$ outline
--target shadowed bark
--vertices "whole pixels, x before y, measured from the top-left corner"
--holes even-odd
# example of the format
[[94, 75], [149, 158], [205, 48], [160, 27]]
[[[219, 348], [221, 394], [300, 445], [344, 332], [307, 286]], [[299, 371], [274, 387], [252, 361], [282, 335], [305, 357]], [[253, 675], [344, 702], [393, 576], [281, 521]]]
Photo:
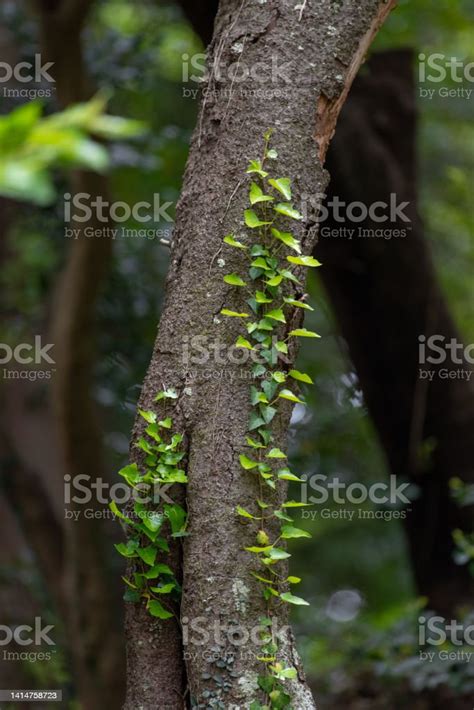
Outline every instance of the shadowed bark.
[[[440, 378], [441, 368], [472, 370], [469, 363], [455, 364], [449, 360], [439, 365], [420, 364], [418, 354], [419, 336], [437, 334], [462, 341], [439, 285], [430, 250], [416, 207], [416, 118], [411, 51], [376, 53], [369, 62], [366, 71], [357, 78], [339, 120], [337, 133], [328, 155], [328, 166], [331, 176], [328, 201], [336, 196], [347, 203], [358, 201], [368, 205], [380, 200], [390, 203], [390, 194], [395, 192], [397, 203], [409, 202], [405, 212], [412, 222], [408, 225], [401, 220], [393, 224], [366, 221], [348, 226], [357, 229], [408, 229], [406, 236], [387, 240], [371, 237], [325, 237], [322, 230], [315, 254], [324, 264], [321, 274], [362, 387], [367, 405], [385, 451], [391, 471], [402, 479], [409, 479], [419, 487], [420, 495], [411, 505], [406, 528], [415, 581], [419, 592], [428, 597], [430, 606], [449, 616], [459, 604], [472, 600], [473, 585], [466, 568], [453, 563], [453, 528], [472, 529], [472, 508], [458, 508], [449, 495], [448, 480], [455, 475], [472, 483], [474, 479], [474, 401], [473, 380]], [[435, 373], [432, 381], [420, 378], [419, 369], [430, 369]], [[321, 227], [340, 230], [341, 223], [329, 218]]]
[[[222, 274], [243, 269], [239, 254], [227, 257], [224, 272], [220, 264], [223, 235], [240, 229], [243, 209], [247, 206], [248, 183], [244, 173], [249, 159], [261, 154], [263, 131], [275, 127], [273, 144], [279, 150], [274, 170], [292, 178], [296, 200], [303, 193], [317, 194], [324, 190], [328, 177], [321, 166], [342, 102], [375, 32], [393, 5], [367, 0], [349, 9], [327, 2], [303, 4], [298, 10], [289, 2], [246, 5], [236, 0], [224, 0], [220, 5], [211, 46], [211, 60], [218, 61], [221, 72], [238, 59], [248, 67], [260, 62], [272, 67], [272, 58], [288, 68], [289, 82], [278, 76], [275, 83], [216, 81], [213, 74], [209, 80], [192, 143], [178, 210], [164, 309], [151, 362], [140, 399], [142, 409], [157, 409], [153, 396], [164, 387], [174, 387], [180, 395], [174, 412], [175, 428], [186, 435], [189, 483], [186, 491], [191, 533], [184, 546], [182, 624], [202, 619], [206, 628], [235, 619], [247, 630], [257, 626], [266, 609], [255, 580], [250, 576], [251, 558], [243, 549], [253, 534], [238, 521], [234, 508], [258, 497], [256, 486], [242, 472], [237, 457], [245, 435], [250, 407], [246, 369], [227, 362], [219, 379], [210, 379], [203, 370], [183, 360], [185, 336], [206, 335], [210, 343], [233, 344], [238, 334], [236, 323], [222, 322], [216, 317], [232, 296]], [[153, 621], [141, 607], [127, 606], [128, 673], [127, 710], [141, 706], [161, 710], [177, 710], [192, 704], [206, 707], [208, 692], [214, 692], [213, 638], [197, 646], [182, 646], [179, 626], [172, 621]], [[255, 651], [251, 643], [241, 647], [250, 653], [235, 658], [232, 677], [221, 671], [231, 686], [224, 698], [226, 708], [246, 708], [257, 693]], [[283, 644], [284, 659], [299, 670], [297, 678], [290, 683], [294, 707], [303, 710], [315, 708], [291, 636]], [[310, 219], [295, 230], [308, 254], [315, 244]], [[283, 445], [290, 412], [287, 406], [275, 425], [275, 445]], [[137, 421], [132, 440], [132, 460], [140, 460], [133, 446], [144, 427]], [[279, 627], [287, 625], [287, 609], [283, 604], [276, 614]], [[187, 651], [187, 689], [183, 684], [183, 651]], [[226, 642], [220, 651], [224, 657], [236, 649]], [[176, 541], [171, 541], [173, 562], [179, 559]], [[219, 365], [210, 358], [205, 369], [216, 371]]]

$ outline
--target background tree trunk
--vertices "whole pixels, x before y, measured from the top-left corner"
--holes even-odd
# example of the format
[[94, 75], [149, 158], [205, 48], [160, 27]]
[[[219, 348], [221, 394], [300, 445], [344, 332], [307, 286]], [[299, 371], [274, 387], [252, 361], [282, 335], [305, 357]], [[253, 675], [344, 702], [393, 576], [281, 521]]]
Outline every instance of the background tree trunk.
[[[428, 597], [430, 606], [447, 615], [471, 599], [474, 589], [466, 567], [454, 564], [452, 530], [458, 527], [468, 532], [472, 527], [472, 508], [459, 508], [450, 497], [448, 482], [453, 475], [472, 483], [474, 479], [474, 389], [473, 380], [441, 379], [437, 375], [441, 367], [461, 367], [449, 362], [438, 365], [420, 365], [418, 358], [418, 336], [437, 334], [462, 341], [439, 285], [430, 250], [416, 206], [416, 110], [414, 93], [412, 52], [393, 51], [372, 55], [365, 72], [357, 78], [339, 120], [337, 133], [328, 155], [328, 166], [331, 176], [327, 200], [336, 196], [347, 203], [359, 200], [368, 206], [379, 200], [390, 203], [390, 193], [396, 193], [397, 203], [407, 201], [411, 226], [405, 238], [393, 238], [388, 241], [378, 238], [320, 238], [314, 254], [325, 264], [320, 272], [357, 373], [369, 411], [385, 451], [391, 471], [402, 479], [409, 479], [419, 487], [420, 495], [413, 503], [405, 524], [414, 576], [419, 593]], [[419, 367], [438, 371], [433, 381], [419, 379]], [[365, 221], [360, 228], [380, 228], [388, 225]], [[323, 227], [340, 228], [341, 224], [329, 219]], [[389, 224], [392, 229], [404, 229], [405, 223]], [[423, 446], [428, 442], [434, 446], [431, 453]], [[470, 364], [466, 362], [461, 366], [468, 371]]]
[[[257, 497], [249, 477], [242, 475], [237, 456], [244, 439], [250, 410], [246, 369], [226, 362], [219, 380], [206, 377], [205, 369], [217, 373], [218, 364], [209, 360], [204, 369], [183, 361], [184, 338], [202, 334], [212, 341], [231, 346], [237, 337], [236, 325], [216, 317], [233, 296], [221, 277], [227, 272], [243, 270], [239, 255], [227, 257], [224, 270], [219, 259], [224, 234], [240, 229], [243, 209], [247, 206], [247, 182], [243, 176], [249, 159], [261, 155], [263, 131], [274, 126], [274, 144], [278, 151], [277, 173], [292, 178], [296, 195], [323, 193], [328, 177], [321, 167], [340, 107], [372, 37], [393, 5], [367, 0], [349, 9], [327, 2], [303, 4], [298, 10], [288, 1], [247, 6], [236, 0], [225, 0], [220, 4], [210, 56], [219, 62], [220, 72], [237, 61], [250, 68], [260, 61], [272, 67], [272, 58], [285, 67], [291, 81], [272, 84], [217, 82], [212, 74], [207, 89], [228, 89], [208, 95], [202, 103], [178, 207], [165, 304], [154, 352], [140, 400], [142, 409], [154, 408], [153, 397], [164, 387], [175, 387], [180, 396], [174, 412], [175, 428], [187, 436], [189, 486], [186, 490], [191, 532], [184, 546], [182, 620], [205, 619], [207, 628], [218, 620], [226, 626], [233, 619], [247, 629], [257, 626], [266, 608], [249, 573], [251, 559], [243, 549], [252, 534], [236, 520], [235, 507]], [[127, 613], [128, 667], [127, 710], [140, 706], [168, 710], [183, 708], [182, 647], [177, 623], [153, 621], [144, 610], [129, 604]], [[205, 693], [216, 690], [212, 658], [214, 639], [196, 648], [188, 647], [187, 680], [192, 702], [205, 704]], [[236, 658], [225, 703], [228, 708], [244, 708], [255, 695], [256, 667], [251, 653], [247, 658]], [[301, 670], [291, 690], [295, 707], [301, 710], [315, 707]], [[315, 236], [310, 221], [299, 227], [305, 253], [312, 251]], [[290, 413], [288, 407], [276, 424], [276, 445], [284, 439]], [[293, 643], [288, 643], [284, 653], [292, 665], [300, 666]], [[287, 623], [286, 607], [278, 619], [280, 627]], [[136, 423], [132, 445], [142, 430], [141, 422]], [[222, 655], [234, 650], [227, 645], [219, 649]], [[174, 560], [180, 557], [172, 540]], [[248, 89], [267, 89], [266, 95]], [[138, 458], [132, 446], [132, 460]]]

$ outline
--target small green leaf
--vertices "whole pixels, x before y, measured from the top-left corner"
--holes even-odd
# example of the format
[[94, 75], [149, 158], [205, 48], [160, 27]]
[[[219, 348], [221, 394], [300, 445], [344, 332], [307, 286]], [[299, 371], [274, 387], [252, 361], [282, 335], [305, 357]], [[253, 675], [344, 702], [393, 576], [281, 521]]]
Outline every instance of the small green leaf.
[[278, 471], [277, 475], [279, 479], [297, 482], [302, 482], [302, 479], [301, 479], [291, 472], [288, 468], [285, 468]]
[[262, 189], [254, 182], [252, 182], [250, 187], [249, 198], [251, 205], [253, 205], [261, 202], [272, 201], [275, 199], [271, 196], [264, 194]]
[[302, 220], [303, 216], [289, 203], [277, 203], [273, 208], [275, 212], [296, 220]]
[[267, 225], [271, 224], [271, 222], [266, 222], [261, 220], [255, 212], [254, 210], [248, 209], [244, 211], [244, 220], [247, 227], [252, 228], [256, 228]]
[[285, 342], [283, 341], [277, 341], [277, 342], [275, 345], [276, 350], [279, 352], [286, 354], [288, 353], [288, 348]]
[[176, 588], [176, 584], [172, 582], [170, 582], [158, 587], [151, 587], [150, 590], [158, 594], [169, 594], [172, 590]]
[[239, 336], [234, 346], [251, 350], [255, 350], [255, 349], [248, 340], [247, 340], [241, 336]]
[[312, 505], [308, 503], [304, 503], [296, 501], [287, 501], [281, 505], [283, 506], [281, 507], [286, 508], [307, 507]]
[[233, 247], [243, 249], [247, 249], [248, 247], [244, 244], [241, 242], [237, 240], [231, 235], [228, 235], [224, 237], [223, 241], [227, 244]]
[[303, 400], [302, 400], [294, 394], [291, 390], [287, 389], [283, 389], [279, 392], [278, 397], [297, 403], [299, 403], [304, 404]]
[[250, 315], [244, 312], [237, 312], [227, 309], [222, 309], [220, 313], [223, 315], [231, 317], [248, 318]]
[[250, 174], [252, 173], [256, 173], [262, 177], [267, 177], [268, 173], [262, 169], [261, 161], [257, 160], [251, 160], [246, 172]]
[[138, 411], [141, 417], [145, 419], [147, 422], [151, 424], [156, 422], [157, 420], [157, 415], [155, 412], [151, 411], [146, 411], [139, 409], [138, 410]]
[[317, 267], [322, 265], [318, 260], [311, 256], [306, 256], [301, 256], [296, 257], [292, 256], [288, 256], [287, 259], [290, 263], [301, 265], [308, 267]]
[[272, 377], [278, 384], [282, 384], [286, 380], [286, 376], [284, 372], [280, 371], [275, 371], [272, 373]]
[[279, 274], [264, 282], [268, 285], [272, 287], [279, 286], [282, 280], [283, 280], [283, 275]]
[[280, 598], [287, 602], [288, 603], [296, 605], [302, 605], [309, 606], [309, 603], [303, 599], [299, 597], [295, 596], [288, 592], [287, 592], [280, 594]]
[[236, 511], [239, 516], [249, 519], [256, 519], [256, 517], [251, 514], [241, 506], [237, 506]]
[[295, 251], [299, 254], [301, 253], [301, 248], [300, 243], [291, 233], [287, 232], [282, 232], [277, 229], [273, 228], [271, 230], [273, 237], [280, 241], [287, 246]]
[[281, 308], [277, 309], [272, 310], [265, 314], [265, 318], [269, 318], [276, 321], [284, 323], [286, 322], [286, 319]]
[[305, 328], [299, 328], [301, 329], [296, 329], [291, 331], [289, 334], [290, 337], [302, 337], [318, 338], [322, 337], [318, 334], [312, 331], [310, 331]]
[[266, 157], [270, 159], [275, 159], [278, 157], [278, 153], [276, 149], [268, 149], [266, 153]]
[[288, 178], [282, 178], [274, 179], [272, 178], [268, 180], [269, 184], [277, 190], [284, 196], [286, 200], [291, 200], [291, 180]]
[[268, 458], [286, 458], [286, 454], [278, 448], [272, 448], [266, 456]]
[[244, 454], [240, 454], [239, 459], [241, 466], [246, 470], [250, 470], [254, 468], [258, 465], [258, 462], [252, 460], [245, 455]]
[[257, 257], [251, 264], [252, 267], [261, 269], [269, 271], [271, 271], [271, 269], [264, 257]]
[[308, 532], [299, 528], [294, 527], [290, 525], [283, 525], [281, 531], [281, 537], [284, 539], [300, 538], [303, 537], [307, 538], [311, 538], [311, 534]]
[[223, 279], [225, 283], [235, 286], [240, 286], [238, 287], [246, 286], [246, 283], [238, 274], [232, 273], [224, 276]]
[[310, 384], [314, 384], [314, 383], [310, 376], [307, 374], [294, 369], [293, 369], [289, 371], [289, 375], [295, 380]]
[[247, 436], [246, 439], [247, 444], [253, 448], [257, 448], [255, 449], [261, 448], [265, 448], [264, 446], [250, 437]]
[[257, 290], [255, 294], [255, 296], [256, 302], [260, 304], [271, 303], [273, 299], [263, 292]]
[[161, 604], [161, 603], [156, 600], [150, 600], [147, 605], [148, 610], [152, 616], [162, 619], [166, 619], [170, 618], [174, 615], [167, 611]]
[[287, 552], [284, 550], [280, 548], [271, 547], [266, 554], [269, 557], [273, 560], [279, 560], [288, 559], [291, 555]]
[[284, 302], [292, 306], [312, 311], [314, 311], [314, 309], [308, 304], [303, 301], [298, 300], [288, 297], [284, 297]]
[[287, 577], [286, 581], [291, 584], [297, 584], [301, 582], [301, 578], [294, 576], [291, 576]]
[[144, 562], [150, 566], [153, 566], [156, 558], [157, 551], [154, 546], [151, 545], [146, 547], [137, 549], [137, 553]]

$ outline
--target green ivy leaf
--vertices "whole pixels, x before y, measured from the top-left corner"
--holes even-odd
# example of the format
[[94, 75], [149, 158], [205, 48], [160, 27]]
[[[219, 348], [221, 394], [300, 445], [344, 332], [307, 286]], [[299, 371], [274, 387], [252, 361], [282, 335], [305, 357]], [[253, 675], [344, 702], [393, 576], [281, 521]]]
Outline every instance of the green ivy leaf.
[[303, 216], [289, 203], [277, 203], [273, 208], [275, 212], [296, 220], [302, 220]]
[[239, 459], [241, 466], [246, 470], [250, 470], [258, 466], [258, 461], [254, 461], [249, 458], [245, 455], [244, 454], [240, 454]]
[[314, 384], [314, 383], [310, 376], [307, 374], [294, 369], [293, 369], [289, 371], [289, 375], [295, 380], [310, 384]]
[[233, 273], [229, 274], [228, 274], [223, 277], [224, 282], [230, 285], [237, 286], [241, 287], [246, 286], [246, 282], [237, 274]]
[[291, 190], [291, 180], [288, 178], [279, 178], [277, 179], [269, 178], [268, 183], [284, 196], [286, 200], [290, 200], [292, 195]]
[[169, 521], [171, 526], [173, 536], [183, 531], [186, 521], [187, 515], [185, 510], [178, 504], [165, 504], [164, 506], [165, 514]]
[[255, 349], [248, 340], [247, 340], [241, 336], [239, 336], [234, 346], [251, 350], [255, 350]]
[[281, 308], [277, 309], [272, 310], [265, 314], [265, 317], [279, 322], [286, 323], [286, 319], [283, 312]]
[[288, 559], [291, 555], [287, 552], [281, 548], [271, 547], [266, 554], [270, 559], [279, 561], [281, 560]]
[[176, 588], [176, 584], [174, 582], [170, 582], [157, 587], [151, 587], [150, 590], [158, 594], [169, 594]]
[[276, 458], [280, 459], [282, 458], [286, 458], [286, 454], [278, 448], [272, 448], [268, 454], [265, 456], [268, 458]]
[[322, 265], [318, 260], [311, 256], [300, 256], [296, 257], [292, 256], [288, 256], [287, 259], [290, 263], [301, 265], [308, 267], [317, 267]]
[[297, 482], [304, 482], [299, 477], [294, 474], [287, 468], [283, 468], [277, 472], [277, 475], [279, 479]]
[[236, 511], [239, 516], [249, 519], [256, 519], [256, 517], [240, 506], [237, 506]]
[[256, 173], [262, 177], [265, 177], [269, 174], [263, 170], [262, 167], [261, 162], [258, 160], [251, 160], [246, 172], [247, 173], [251, 174], [252, 173]]
[[280, 594], [280, 598], [287, 602], [288, 603], [296, 605], [302, 605], [309, 606], [309, 603], [303, 599], [299, 597], [295, 596], [288, 592], [287, 592]]
[[138, 411], [141, 417], [145, 419], [148, 423], [152, 424], [156, 422], [157, 420], [157, 414], [151, 410], [147, 411], [142, 410], [138, 408]]
[[276, 350], [279, 352], [286, 354], [288, 353], [288, 348], [285, 342], [283, 341], [277, 341], [277, 342], [275, 345]]
[[271, 303], [273, 299], [268, 296], [268, 295], [261, 291], [257, 290], [255, 294], [255, 298], [256, 302], [260, 304], [264, 304]]
[[166, 619], [170, 618], [174, 615], [168, 611], [163, 607], [161, 603], [156, 600], [150, 600], [147, 604], [147, 609], [152, 616], [162, 619]]
[[143, 561], [150, 566], [153, 566], [156, 558], [157, 550], [152, 544], [148, 546], [143, 548], [138, 548], [137, 551], [138, 554]]
[[272, 228], [271, 232], [274, 238], [275, 238], [287, 246], [295, 251], [299, 254], [301, 253], [301, 248], [300, 243], [291, 233], [287, 232], [282, 232], [278, 229]]
[[281, 529], [281, 537], [284, 539], [303, 538], [301, 537], [307, 538], [311, 538], [311, 534], [308, 532], [299, 528], [288, 525], [284, 525]]
[[254, 210], [248, 209], [244, 211], [244, 219], [246, 226], [252, 229], [271, 224], [271, 222], [262, 221], [255, 212]]
[[278, 397], [281, 398], [294, 402], [304, 404], [304, 401], [302, 400], [294, 394], [291, 390], [287, 389], [283, 389], [279, 392]]
[[244, 312], [237, 312], [227, 309], [222, 309], [220, 313], [223, 315], [230, 317], [248, 318], [250, 315]]
[[250, 187], [249, 198], [251, 205], [253, 205], [261, 202], [272, 201], [275, 199], [271, 196], [264, 194], [262, 189], [254, 182], [252, 182]]
[[264, 282], [269, 286], [274, 287], [279, 286], [281, 282], [283, 279], [283, 275], [279, 274]]
[[291, 331], [289, 334], [290, 337], [302, 337], [318, 338], [322, 337], [318, 334], [312, 331], [310, 331], [305, 328], [299, 328], [301, 329], [296, 329]]
[[227, 244], [233, 247], [241, 249], [245, 249], [249, 248], [246, 245], [239, 241], [234, 238], [233, 235], [228, 235], [224, 237], [223, 241]]
[[251, 264], [252, 267], [271, 271], [271, 269], [264, 257], [258, 257], [252, 261]]
[[284, 302], [292, 306], [312, 311], [314, 311], [314, 309], [308, 304], [303, 301], [298, 300], [288, 297], [284, 297]]

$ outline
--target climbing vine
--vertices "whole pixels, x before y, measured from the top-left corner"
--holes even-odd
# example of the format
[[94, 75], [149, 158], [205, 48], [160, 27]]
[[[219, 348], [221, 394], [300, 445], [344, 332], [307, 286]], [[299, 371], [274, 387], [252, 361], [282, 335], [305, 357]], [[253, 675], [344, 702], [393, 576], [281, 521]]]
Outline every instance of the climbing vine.
[[[165, 503], [160, 494], [160, 487], [172, 484], [183, 484], [187, 482], [186, 472], [178, 466], [186, 454], [179, 449], [183, 439], [183, 434], [173, 432], [173, 419], [169, 415], [160, 420], [155, 411], [139, 409], [139, 414], [147, 424], [142, 437], [135, 444], [144, 454], [142, 467], [135, 463], [125, 466], [119, 472], [130, 488], [131, 512], [125, 513], [119, 509], [115, 501], [110, 502], [110, 510], [121, 520], [128, 532], [127, 542], [116, 544], [116, 549], [125, 558], [134, 560], [134, 571], [130, 577], [122, 577], [127, 586], [124, 597], [126, 601], [135, 602], [144, 601], [147, 609], [152, 616], [164, 619], [174, 616], [169, 603], [180, 598], [181, 588], [172, 570], [162, 559], [169, 551], [169, 545], [163, 533], [168, 531], [174, 539], [186, 535], [187, 514], [183, 507], [176, 503]], [[154, 401], [176, 400], [178, 394], [172, 389], [160, 391]]]
[[[233, 272], [223, 276], [226, 283], [246, 292], [249, 311], [244, 312], [223, 308], [222, 315], [242, 320], [242, 331], [234, 345], [258, 353], [259, 359], [252, 368], [253, 382], [250, 388], [251, 411], [245, 448], [238, 457], [243, 470], [259, 478], [259, 495], [251, 511], [239, 505], [235, 512], [249, 523], [254, 522], [254, 540], [245, 549], [258, 560], [257, 571], [250, 572], [259, 582], [267, 607], [267, 616], [262, 620], [262, 654], [257, 658], [262, 664], [262, 671], [258, 677], [258, 684], [265, 697], [264, 705], [257, 699], [251, 703], [250, 710], [291, 709], [291, 697], [285, 689], [285, 681], [297, 677], [296, 668], [284, 666], [279, 659], [279, 648], [270, 631], [275, 604], [308, 605], [306, 601], [289, 591], [290, 586], [301, 582], [299, 578], [282, 574], [278, 569], [290, 556], [280, 541], [311, 536], [308, 532], [297, 527], [289, 513], [293, 509], [306, 504], [295, 501], [278, 502], [278, 487], [287, 481], [302, 482], [286, 464], [287, 454], [273, 444], [274, 437], [272, 426], [281, 400], [304, 404], [304, 400], [295, 389], [302, 384], [313, 384], [310, 376], [289, 366], [287, 357], [293, 338], [318, 338], [318, 334], [303, 328], [291, 328], [290, 324], [295, 309], [313, 310], [299, 294], [301, 282], [293, 267], [316, 267], [321, 265], [314, 257], [302, 255], [301, 243], [291, 232], [291, 222], [302, 220], [302, 215], [293, 207], [291, 180], [286, 177], [271, 177], [267, 166], [278, 157], [277, 151], [270, 147], [271, 130], [264, 134], [264, 148], [262, 158], [251, 161], [246, 171], [251, 177], [249, 192], [249, 208], [244, 210], [244, 222], [248, 230], [249, 244], [238, 240], [231, 234], [224, 237], [225, 244], [246, 254], [249, 262], [248, 280]], [[268, 529], [271, 518], [279, 522], [279, 534], [271, 540]]]
[[[251, 701], [250, 710], [294, 710], [284, 682], [296, 678], [297, 670], [280, 662], [280, 651], [272, 629], [277, 604], [308, 605], [305, 600], [290, 591], [291, 586], [300, 583], [300, 578], [284, 574], [280, 568], [290, 556], [284, 546], [288, 539], [311, 537], [308, 532], [296, 527], [290, 511], [306, 503], [282, 499], [280, 488], [288, 482], [302, 482], [288, 467], [286, 453], [274, 445], [273, 423], [282, 400], [305, 404], [298, 387], [312, 383], [310, 376], [290, 367], [289, 349], [297, 337], [318, 338], [318, 334], [301, 327], [290, 327], [296, 309], [313, 310], [302, 295], [298, 269], [321, 266], [315, 258], [303, 255], [300, 241], [291, 233], [291, 222], [302, 220], [302, 216], [292, 204], [291, 180], [286, 177], [271, 177], [267, 165], [278, 157], [277, 151], [270, 147], [271, 130], [264, 134], [263, 157], [251, 161], [246, 171], [251, 177], [249, 192], [249, 208], [243, 211], [249, 244], [228, 233], [224, 238], [225, 244], [246, 254], [249, 263], [247, 281], [235, 272], [224, 275], [225, 283], [245, 291], [249, 311], [221, 309], [222, 315], [242, 320], [242, 333], [238, 335], [235, 346], [257, 353], [250, 390], [251, 411], [245, 448], [239, 455], [240, 465], [244, 471], [257, 477], [259, 493], [251, 510], [238, 506], [235, 513], [254, 528], [253, 538], [245, 548], [258, 562], [251, 574], [259, 582], [266, 605], [266, 616], [261, 619], [261, 654], [257, 657], [263, 668], [258, 677], [258, 685], [266, 699]], [[124, 599], [131, 602], [144, 601], [150, 615], [167, 620], [174, 615], [170, 602], [179, 599], [181, 592], [179, 582], [165, 561], [169, 548], [165, 532], [176, 538], [186, 535], [187, 514], [182, 505], [143, 498], [142, 494], [163, 485], [187, 483], [186, 472], [178, 467], [186, 454], [180, 450], [184, 435], [173, 432], [173, 420], [170, 415], [162, 419], [152, 410], [138, 410], [147, 425], [136, 445], [144, 454], [141, 464], [133, 463], [118, 471], [129, 486], [133, 504], [123, 513], [114, 501], [109, 506], [128, 531], [127, 542], [116, 545], [117, 552], [135, 562], [131, 576], [123, 578], [127, 586]], [[155, 401], [177, 400], [177, 393], [173, 389], [160, 391]], [[280, 532], [271, 539], [271, 522], [278, 522]]]

